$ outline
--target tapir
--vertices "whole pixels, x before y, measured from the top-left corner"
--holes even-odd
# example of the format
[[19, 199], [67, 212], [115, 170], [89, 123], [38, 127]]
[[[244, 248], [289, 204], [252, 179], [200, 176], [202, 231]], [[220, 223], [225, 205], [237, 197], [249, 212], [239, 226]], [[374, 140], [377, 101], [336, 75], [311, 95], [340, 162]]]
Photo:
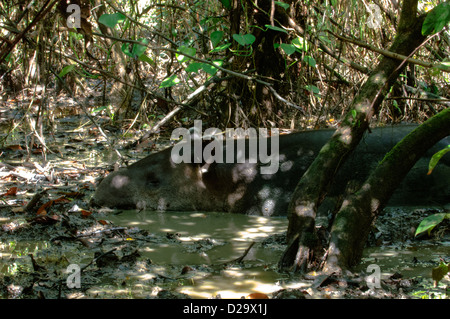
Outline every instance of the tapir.
[[[124, 169], [109, 174], [98, 186], [93, 198], [93, 205], [127, 209], [139, 209], [165, 211], [208, 211], [238, 213], [253, 215], [274, 216], [286, 216], [291, 196], [298, 182], [323, 146], [333, 134], [333, 129], [320, 130], [306, 131], [278, 136], [278, 165], [276, 172], [261, 174], [261, 168], [269, 164], [247, 160], [242, 163], [236, 161], [236, 153], [233, 160], [208, 162], [180, 162], [174, 159], [172, 147], [150, 155]], [[358, 146], [341, 167], [328, 191], [328, 198], [336, 199], [350, 192], [356, 191], [389, 150], [413, 129], [416, 125], [402, 125], [375, 128], [366, 133]], [[434, 153], [450, 145], [450, 140], [448, 136], [430, 149], [414, 166], [391, 197], [388, 205], [442, 205], [450, 203], [450, 155], [443, 156], [432, 174], [427, 175], [429, 160]], [[224, 143], [223, 150], [225, 158], [230, 145]], [[273, 143], [273, 138], [268, 137], [267, 143]], [[329, 204], [327, 209], [334, 209]]]

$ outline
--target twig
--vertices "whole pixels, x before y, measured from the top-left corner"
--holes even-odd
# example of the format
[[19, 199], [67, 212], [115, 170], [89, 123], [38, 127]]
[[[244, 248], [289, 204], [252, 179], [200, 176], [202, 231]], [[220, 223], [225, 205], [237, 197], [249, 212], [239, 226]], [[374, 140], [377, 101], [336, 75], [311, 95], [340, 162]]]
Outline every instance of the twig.
[[223, 263], [223, 265], [238, 263], [241, 263], [242, 261], [247, 255], [256, 242], [252, 242], [248, 248], [245, 251], [242, 256], [239, 257], [230, 261]]
[[82, 271], [83, 271], [96, 261], [106, 255], [118, 249], [116, 248], [118, 247], [116, 247], [92, 259], [91, 262], [90, 262], [86, 265], [80, 268], [80, 275]]
[[41, 198], [41, 197], [47, 193], [47, 190], [44, 190], [40, 192], [35, 194], [26, 206], [25, 205], [24, 211], [26, 212], [30, 212], [37, 203]]
[[396, 53], [386, 50], [378, 48], [356, 39], [351, 39], [337, 34], [329, 30], [326, 30], [331, 34], [337, 38], [343, 41], [349, 42], [383, 55], [389, 58], [398, 59], [396, 60], [405, 61], [409, 63], [422, 66], [428, 68], [438, 67], [441, 70], [445, 72], [450, 72], [450, 69], [442, 67], [440, 63], [431, 63], [419, 60], [412, 58]]

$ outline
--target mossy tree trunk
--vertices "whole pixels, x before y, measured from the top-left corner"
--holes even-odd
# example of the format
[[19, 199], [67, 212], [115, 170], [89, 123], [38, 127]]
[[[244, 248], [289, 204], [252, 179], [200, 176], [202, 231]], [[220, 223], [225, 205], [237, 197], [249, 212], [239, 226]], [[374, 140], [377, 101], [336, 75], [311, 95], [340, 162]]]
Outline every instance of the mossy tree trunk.
[[[317, 209], [326, 194], [328, 186], [330, 185], [335, 174], [358, 144], [368, 127], [370, 119], [379, 112], [380, 106], [385, 96], [406, 64], [400, 60], [383, 57], [371, 73], [353, 102], [349, 112], [344, 119], [340, 128], [338, 128], [328, 143], [323, 147], [314, 161], [300, 180], [294, 192], [288, 211], [289, 224], [287, 235], [288, 246], [281, 259], [279, 265], [281, 270], [305, 271], [310, 263], [314, 261], [314, 246], [316, 241], [315, 226], [315, 220]], [[408, 56], [414, 52], [417, 47], [425, 40], [421, 33], [421, 29], [425, 16], [417, 17], [417, 0], [404, 0], [397, 34], [389, 51]]]
[[343, 269], [347, 269], [359, 263], [366, 242], [369, 234], [370, 226], [392, 194], [409, 171], [427, 150], [443, 138], [450, 135], [450, 109], [445, 109], [427, 121], [409, 134], [389, 152], [363, 185], [359, 191], [347, 199], [335, 218], [332, 228], [329, 248], [324, 270], [328, 272], [339, 272]]

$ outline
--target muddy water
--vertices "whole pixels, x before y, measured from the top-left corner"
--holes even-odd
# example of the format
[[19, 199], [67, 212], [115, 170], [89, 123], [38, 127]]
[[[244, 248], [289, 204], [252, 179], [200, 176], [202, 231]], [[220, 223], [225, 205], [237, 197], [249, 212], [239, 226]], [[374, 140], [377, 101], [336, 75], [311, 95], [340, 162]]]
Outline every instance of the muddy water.
[[[237, 298], [256, 292], [269, 294], [284, 288], [311, 287], [312, 281], [302, 281], [277, 272], [275, 267], [285, 247], [281, 242], [267, 242], [267, 236], [286, 232], [288, 222], [286, 218], [269, 218], [253, 216], [212, 213], [185, 213], [167, 212], [163, 213], [126, 211], [119, 215], [108, 218], [117, 225], [139, 227], [157, 235], [165, 234], [176, 237], [183, 245], [152, 244], [142, 251], [142, 255], [161, 265], [189, 265], [201, 269], [201, 265], [217, 265], [219, 270], [196, 278], [182, 287], [176, 287], [176, 291], [185, 293], [194, 298], [209, 298], [219, 294], [224, 298]], [[374, 264], [380, 268], [381, 280], [387, 280], [396, 273], [402, 274], [403, 278], [421, 277], [431, 284], [431, 269], [439, 264], [439, 258], [448, 258], [450, 250], [450, 242], [445, 240], [437, 242], [425, 241], [396, 243], [387, 247], [366, 247], [362, 262], [354, 271], [369, 274], [367, 267]], [[242, 256], [252, 242], [256, 242], [244, 259], [244, 266], [227, 268], [219, 266]]]
[[357, 271], [366, 270], [369, 265], [374, 264], [380, 266], [381, 279], [386, 279], [396, 273], [402, 274], [404, 278], [419, 277], [425, 278], [431, 280], [431, 270], [439, 264], [440, 257], [449, 260], [450, 254], [450, 241], [443, 241], [438, 243], [426, 242], [418, 244], [413, 243], [401, 244], [390, 247], [370, 247], [365, 249], [363, 259], [361, 263], [355, 270]]
[[[286, 218], [273, 218], [215, 213], [147, 212], [124, 211], [119, 214], [109, 213], [102, 218], [112, 221], [114, 227], [124, 226], [148, 231], [147, 240], [141, 241], [130, 232], [130, 243], [134, 243], [140, 254], [136, 266], [142, 264], [143, 272], [135, 268], [123, 268], [123, 262], [109, 267], [101, 266], [88, 268], [82, 279], [90, 287], [86, 293], [87, 298], [142, 298], [155, 297], [161, 289], [186, 294], [193, 298], [210, 298], [219, 295], [223, 298], [238, 298], [254, 293], [270, 294], [284, 288], [299, 288], [307, 290], [310, 298], [325, 298], [315, 285], [316, 279], [304, 280], [297, 276], [277, 273], [277, 263], [285, 248], [282, 236], [275, 235], [285, 233], [288, 222]], [[396, 272], [406, 279], [419, 276], [424, 279], [412, 284], [414, 289], [428, 290], [432, 286], [431, 269], [439, 264], [440, 257], [448, 260], [450, 253], [450, 239], [447, 235], [438, 239], [414, 241], [397, 239], [382, 247], [372, 247], [365, 249], [362, 262], [354, 271], [369, 274], [367, 267], [375, 264], [380, 268], [381, 281], [388, 281]], [[86, 265], [94, 259], [95, 246], [103, 252], [120, 246], [129, 239], [125, 236], [120, 237], [121, 241], [115, 242], [116, 236], [102, 243], [93, 241], [90, 248], [81, 247], [80, 242], [62, 241], [59, 245], [54, 242], [39, 241], [32, 236], [14, 240], [18, 236], [11, 236], [9, 240], [0, 240], [0, 281], [2, 274], [34, 273], [29, 254], [33, 254], [39, 263], [49, 269], [63, 270], [71, 263]], [[379, 230], [390, 234], [392, 230], [378, 226]], [[10, 218], [0, 218], [0, 224], [9, 222]], [[103, 277], [96, 276], [96, 269], [102, 270]], [[245, 255], [242, 264], [235, 261]], [[449, 285], [448, 275], [443, 284]], [[50, 226], [43, 226], [43, 231]], [[91, 276], [94, 283], [89, 282]], [[185, 268], [191, 269], [184, 273]]]
[[[239, 298], [255, 292], [270, 293], [281, 289], [280, 283], [285, 278], [274, 270], [282, 252], [282, 245], [264, 245], [260, 243], [270, 235], [283, 233], [287, 228], [287, 218], [268, 218], [257, 216], [236, 215], [216, 213], [143, 212], [125, 211], [119, 215], [107, 217], [116, 225], [131, 227], [138, 227], [156, 235], [167, 235], [174, 239], [174, 245], [151, 243], [147, 248], [140, 251], [142, 257], [151, 259], [153, 263], [161, 265], [188, 265], [201, 269], [201, 265], [217, 266], [218, 271], [186, 282], [185, 286], [177, 288], [178, 292], [189, 294], [192, 298], [209, 298], [219, 294], [223, 298]], [[244, 258], [244, 267], [226, 267], [222, 266], [242, 256], [254, 241], [255, 243]]]

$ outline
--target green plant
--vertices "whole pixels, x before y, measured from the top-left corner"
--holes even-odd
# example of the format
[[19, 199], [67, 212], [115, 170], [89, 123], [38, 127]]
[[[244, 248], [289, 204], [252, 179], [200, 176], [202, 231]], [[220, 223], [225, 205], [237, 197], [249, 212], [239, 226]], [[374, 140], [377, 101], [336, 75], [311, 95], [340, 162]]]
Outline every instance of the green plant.
[[450, 219], [450, 213], [437, 213], [439, 214], [434, 214], [427, 217], [423, 219], [419, 225], [416, 230], [415, 235], [416, 236], [426, 231], [427, 231], [429, 236], [433, 228], [439, 224], [445, 219]]
[[434, 283], [434, 287], [438, 287], [437, 286], [440, 280], [442, 280], [445, 275], [450, 272], [450, 264], [445, 264], [442, 260], [440, 264], [440, 265], [432, 269], [432, 276]]
[[[419, 225], [416, 230], [415, 235], [416, 236], [426, 231], [427, 231], [429, 236], [432, 230], [432, 229], [446, 219], [450, 219], [450, 213], [437, 213], [439, 214], [434, 214], [427, 217], [423, 219]], [[450, 145], [440, 151], [436, 152], [432, 157], [429, 163], [429, 170], [427, 174], [430, 175], [439, 161], [446, 153], [450, 151]]]

